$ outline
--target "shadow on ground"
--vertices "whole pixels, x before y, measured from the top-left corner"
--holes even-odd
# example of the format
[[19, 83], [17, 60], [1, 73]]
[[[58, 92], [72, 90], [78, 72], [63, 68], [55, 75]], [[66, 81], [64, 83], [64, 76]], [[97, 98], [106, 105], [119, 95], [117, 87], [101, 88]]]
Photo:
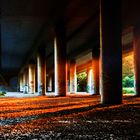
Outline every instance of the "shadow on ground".
[[0, 138], [5, 140], [10, 139], [20, 139], [18, 140], [27, 139], [45, 139], [43, 140], [50, 139], [95, 139], [103, 140], [101, 139], [118, 140], [132, 140], [136, 140], [140, 138], [140, 97], [124, 97], [122, 105], [101, 105], [99, 102], [99, 96], [93, 96], [95, 97], [90, 96], [85, 98], [81, 97], [77, 98], [72, 97], [54, 98], [39, 97], [19, 99], [13, 98], [6, 99], [1, 99], [0, 106], [1, 106], [0, 117], [0, 123], [1, 129], [0, 134]]

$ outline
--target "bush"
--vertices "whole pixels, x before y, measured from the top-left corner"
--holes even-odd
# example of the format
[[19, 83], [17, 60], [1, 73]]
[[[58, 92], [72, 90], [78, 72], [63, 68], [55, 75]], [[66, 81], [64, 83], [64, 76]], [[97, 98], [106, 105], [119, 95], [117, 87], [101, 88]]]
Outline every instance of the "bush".
[[83, 72], [77, 75], [77, 91], [80, 92], [85, 92], [86, 91], [87, 83], [87, 76], [86, 72]]
[[4, 96], [6, 93], [5, 91], [0, 91], [0, 96]]
[[134, 87], [134, 76], [130, 77], [127, 76], [123, 78], [122, 83], [123, 87]]
[[123, 94], [128, 94], [135, 93], [135, 92], [134, 88], [123, 88]]

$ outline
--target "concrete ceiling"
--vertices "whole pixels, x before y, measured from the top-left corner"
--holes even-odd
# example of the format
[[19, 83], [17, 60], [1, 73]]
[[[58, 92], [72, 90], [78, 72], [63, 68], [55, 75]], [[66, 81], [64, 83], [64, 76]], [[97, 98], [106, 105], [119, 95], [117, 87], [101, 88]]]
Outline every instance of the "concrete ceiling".
[[[47, 32], [51, 34], [51, 30], [49, 26], [54, 24], [56, 20], [63, 18], [66, 22], [67, 44], [67, 52], [69, 56], [74, 57], [77, 53], [81, 53], [89, 48], [89, 50], [95, 46], [99, 45], [99, 0], [60, 0], [62, 1], [56, 0], [2, 0], [1, 5], [1, 16], [0, 20], [1, 30], [1, 70], [7, 75], [11, 73], [13, 74], [17, 74], [26, 61], [29, 60], [29, 55], [35, 50], [35, 46], [41, 38], [43, 38], [43, 33], [45, 34]], [[123, 28], [134, 25], [135, 23], [139, 21], [139, 15], [140, 11], [138, 6], [139, 0], [123, 0], [122, 2]], [[46, 57], [52, 57], [51, 53], [53, 52], [53, 46], [47, 42], [47, 38], [44, 37], [44, 40], [47, 46], [46, 51]], [[44, 25], [46, 26], [44, 29]], [[132, 22], [131, 17], [133, 20]]]
[[[27, 58], [31, 51], [31, 50], [34, 51], [34, 46], [35, 42], [38, 38], [38, 36], [43, 25], [47, 22], [53, 22], [57, 16], [58, 18], [60, 13], [60, 16], [62, 11], [63, 11], [63, 7], [66, 7], [66, 2], [67, 4], [68, 0], [63, 0], [60, 2], [61, 6], [62, 7], [58, 7], [58, 1], [54, 0], [43, 0], [39, 1], [33, 0], [21, 0], [23, 1], [15, 0], [2, 0], [1, 3], [1, 16], [0, 20], [1, 34], [1, 72], [4, 72], [4, 74], [17, 74], [25, 62], [25, 61], [29, 59]], [[51, 16], [51, 21], [50, 19]]]
[[[0, 21], [1, 27], [1, 71], [7, 72], [11, 73], [12, 71], [17, 74], [25, 62], [25, 60], [28, 60], [28, 54], [30, 54], [31, 50], [34, 51], [34, 45], [36, 41], [39, 37], [38, 36], [44, 24], [53, 24], [58, 18], [65, 17], [66, 24], [66, 28], [68, 41], [68, 52], [72, 52], [75, 48], [80, 46], [87, 41], [94, 35], [96, 34], [95, 30], [98, 24], [97, 18], [98, 14], [98, 1], [88, 0], [88, 3], [84, 0], [61, 0], [61, 2], [57, 0], [44, 0], [40, 1], [28, 0], [21, 0], [23, 1], [15, 0], [10, 1], [8, 0], [2, 0], [1, 17]], [[51, 45], [46, 49], [48, 55], [53, 51], [53, 47]], [[90, 29], [92, 26], [96, 26], [92, 30]], [[94, 10], [92, 9], [93, 5], [95, 7]]]
[[1, 61], [1, 66], [4, 70], [8, 70], [17, 69], [22, 66], [22, 62], [23, 63], [27, 52], [29, 51], [31, 46], [32, 46], [35, 39], [38, 34], [43, 23], [43, 21], [38, 19], [28, 18], [17, 18], [11, 17], [13, 18], [2, 18], [1, 23], [1, 53], [2, 53], [1, 57], [2, 63]]
[[140, 15], [139, 17], [140, 11], [140, 7], [139, 9], [140, 1], [138, 0], [122, 0], [122, 16], [123, 24], [123, 28], [128, 28], [130, 26], [134, 26], [132, 25], [139, 24], [140, 22]]

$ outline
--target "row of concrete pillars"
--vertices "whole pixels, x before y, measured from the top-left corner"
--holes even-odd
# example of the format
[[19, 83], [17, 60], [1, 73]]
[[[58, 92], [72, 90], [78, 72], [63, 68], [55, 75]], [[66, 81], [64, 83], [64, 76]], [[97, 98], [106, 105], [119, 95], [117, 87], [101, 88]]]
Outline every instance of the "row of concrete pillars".
[[[46, 91], [50, 92], [53, 91], [55, 85], [52, 84], [55, 82], [54, 77], [54, 73], [52, 74], [46, 74], [47, 70], [46, 68], [46, 64], [45, 57], [41, 57], [45, 55], [43, 54], [37, 56], [37, 64], [33, 63], [30, 63], [23, 72], [19, 75], [19, 79], [20, 91], [26, 93], [33, 93], [37, 92], [41, 95], [43, 95], [47, 92]], [[87, 92], [93, 94], [99, 94], [99, 55], [96, 56], [96, 58], [93, 54], [92, 63], [90, 63], [90, 67], [86, 68], [87, 80]], [[67, 69], [66, 73], [67, 77], [66, 82], [66, 93], [76, 93], [77, 91], [77, 69], [76, 60], [72, 60], [69, 62], [68, 61], [66, 65], [69, 63], [69, 66]], [[56, 93], [59, 91], [55, 90], [56, 95], [58, 95], [61, 93]], [[59, 81], [60, 81], [59, 77], [57, 77]], [[55, 66], [56, 68], [56, 64], [57, 64], [56, 62]], [[56, 84], [58, 84], [57, 82]], [[37, 85], [37, 89], [36, 87]], [[56, 70], [55, 71], [56, 73]]]
[[[87, 75], [87, 79], [86, 92], [88, 93], [95, 94], [99, 94], [99, 55], [95, 58], [93, 54], [92, 61], [93, 62], [91, 62], [89, 67], [86, 67], [86, 69], [82, 69], [84, 70], [82, 71], [86, 70], [85, 71]], [[71, 61], [70, 62], [70, 69], [69, 67], [70, 75], [70, 85], [69, 92], [72, 93], [76, 93], [77, 91], [77, 69], [76, 62], [77, 61], [73, 60]], [[86, 66], [86, 63], [85, 64]]]
[[[114, 1], [110, 0], [109, 2], [105, 0], [100, 0], [100, 46], [97, 50], [93, 48], [93, 69], [95, 88], [95, 93], [99, 93], [99, 85], [100, 85], [101, 98], [101, 102], [107, 104], [118, 104], [122, 103], [122, 47], [121, 38], [122, 34], [121, 17], [121, 0]], [[61, 22], [55, 26], [54, 52], [55, 67], [54, 69], [55, 77], [54, 75], [55, 91], [55, 96], [66, 96], [67, 90], [67, 72], [66, 49], [66, 37], [65, 28], [64, 24]], [[44, 94], [46, 90], [44, 85], [46, 81], [46, 71], [45, 73], [46, 65], [45, 61], [41, 53], [37, 58], [37, 75], [38, 91], [40, 94]], [[135, 40], [134, 50], [135, 52], [135, 62], [136, 90], [138, 95], [140, 92], [140, 78], [139, 74], [140, 68], [140, 63], [138, 57], [140, 40], [138, 37]], [[70, 88], [71, 92], [75, 92], [76, 88], [75, 65], [73, 60], [70, 69]], [[23, 76], [24, 80], [29, 82], [31, 92], [34, 92], [34, 83], [35, 77], [34, 66], [29, 65], [29, 81]], [[99, 61], [98, 57], [100, 52], [100, 79], [99, 77]], [[101, 83], [99, 84], [99, 78]]]

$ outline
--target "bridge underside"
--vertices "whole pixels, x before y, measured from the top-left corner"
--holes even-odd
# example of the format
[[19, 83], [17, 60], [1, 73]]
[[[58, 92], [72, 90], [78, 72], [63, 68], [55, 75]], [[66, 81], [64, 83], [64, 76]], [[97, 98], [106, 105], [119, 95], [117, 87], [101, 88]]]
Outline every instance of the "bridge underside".
[[[0, 129], [0, 138], [5, 139], [19, 139], [26, 138], [54, 139], [56, 138], [71, 139], [75, 138], [80, 139], [139, 139], [140, 135], [139, 131], [140, 105], [140, 43], [140, 20], [139, 16], [140, 10], [140, 0], [60, 0], [43, 0], [39, 1], [31, 0], [1, 0], [0, 23], [0, 87], [8, 91], [6, 96], [14, 96], [16, 91], [19, 97], [26, 95], [22, 98], [0, 98]], [[127, 56], [134, 53], [135, 96], [122, 97], [122, 58]], [[86, 85], [84, 91], [79, 93], [77, 89], [79, 88], [79, 82], [76, 77], [83, 72], [86, 76]], [[26, 96], [32, 96], [29, 98]]]
[[48, 92], [53, 92], [57, 96], [65, 96], [77, 92], [77, 74], [84, 71], [87, 75], [87, 93], [96, 94], [101, 94], [101, 103], [106, 104], [118, 104], [122, 103], [122, 56], [128, 55], [129, 53], [134, 52], [135, 78], [136, 95], [140, 96], [139, 73], [140, 66], [139, 57], [139, 39], [140, 33], [139, 18], [139, 6], [138, 8], [139, 1], [133, 1], [119, 0], [114, 2], [102, 0], [92, 0], [86, 1], [82, 0], [62, 0], [61, 2], [49, 0], [39, 2], [31, 0], [28, 2], [25, 0], [20, 1], [16, 0], [10, 2], [7, 0], [3, 0], [1, 4], [1, 18], [0, 22], [1, 28], [1, 44], [0, 49], [1, 57], [0, 61], [1, 83], [14, 88], [17, 91], [27, 93], [38, 93], [38, 95], [44, 95]]

